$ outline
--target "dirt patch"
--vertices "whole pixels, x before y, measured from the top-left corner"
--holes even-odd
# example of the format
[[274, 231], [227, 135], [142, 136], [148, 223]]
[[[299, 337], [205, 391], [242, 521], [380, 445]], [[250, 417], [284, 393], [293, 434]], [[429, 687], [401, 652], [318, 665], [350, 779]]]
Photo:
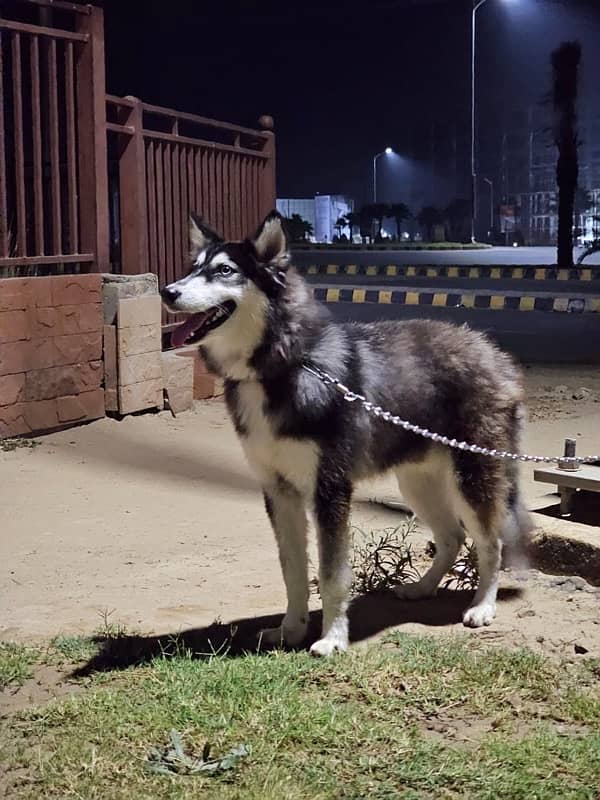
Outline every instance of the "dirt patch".
[[72, 665], [66, 665], [59, 668], [47, 665], [40, 665], [34, 670], [34, 674], [20, 686], [9, 686], [0, 692], [0, 717], [11, 714], [32, 706], [42, 705], [54, 698], [81, 693], [86, 689], [85, 684], [70, 677], [76, 667]]
[[[120, 422], [106, 420], [39, 439], [41, 446], [0, 453], [0, 480], [4, 496], [11, 499], [0, 508], [0, 639], [42, 640], [61, 633], [86, 634], [98, 629], [102, 616], [112, 611], [111, 619], [151, 640], [188, 631], [201, 637], [206, 631], [255, 630], [262, 619], [283, 612], [285, 597], [276, 551], [258, 487], [246, 464], [221, 402], [205, 402], [174, 419], [170, 414], [131, 416]], [[540, 573], [506, 573], [502, 577], [498, 619], [492, 628], [468, 633], [486, 639], [573, 657], [600, 656], [600, 596], [590, 591], [567, 592]], [[557, 454], [566, 436], [578, 437], [581, 455], [600, 450], [600, 374], [592, 368], [544, 368], [525, 371], [531, 418], [524, 447], [530, 453]], [[446, 591], [428, 603], [406, 603], [383, 595], [355, 601], [352, 613], [353, 638], [358, 642], [395, 627], [423, 632], [464, 632], [459, 618], [471, 595]], [[352, 521], [366, 530], [395, 526], [405, 518], [401, 514], [369, 502], [369, 498], [395, 495], [394, 481], [385, 479], [358, 489]], [[530, 508], [542, 508], [556, 502], [549, 486], [533, 483], [531, 468], [524, 469], [523, 484]], [[422, 530], [415, 533], [415, 548], [423, 552], [430, 534]], [[63, 689], [58, 674], [47, 681], [50, 692]], [[593, 393], [575, 401], [569, 396], [583, 386]], [[313, 574], [316, 563], [316, 547], [311, 539], [310, 550]], [[587, 653], [574, 653], [578, 643]]]

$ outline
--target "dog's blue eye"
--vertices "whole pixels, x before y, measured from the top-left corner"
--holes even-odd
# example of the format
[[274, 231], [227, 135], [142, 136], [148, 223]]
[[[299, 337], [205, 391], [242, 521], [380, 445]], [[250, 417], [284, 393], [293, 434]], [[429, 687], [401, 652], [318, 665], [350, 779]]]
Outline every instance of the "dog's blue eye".
[[223, 276], [227, 276], [232, 275], [234, 271], [232, 267], [228, 265], [222, 265], [219, 270], [221, 275]]

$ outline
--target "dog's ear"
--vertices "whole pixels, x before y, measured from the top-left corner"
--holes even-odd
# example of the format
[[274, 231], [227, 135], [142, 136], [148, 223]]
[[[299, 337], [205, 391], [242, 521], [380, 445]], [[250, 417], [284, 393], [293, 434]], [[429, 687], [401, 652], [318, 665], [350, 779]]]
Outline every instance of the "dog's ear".
[[289, 263], [289, 252], [288, 243], [282, 216], [276, 211], [271, 211], [260, 226], [254, 238], [253, 243], [257, 258], [262, 264], [278, 266], [285, 268]]
[[275, 210], [269, 213], [258, 229], [252, 242], [256, 257], [263, 269], [263, 273], [268, 279], [273, 290], [279, 290], [285, 286], [286, 271], [290, 261], [290, 256], [287, 237], [282, 216]]
[[223, 241], [202, 219], [201, 217], [192, 212], [189, 219], [190, 256], [192, 261], [196, 261], [199, 255], [207, 249], [210, 245], [219, 243]]

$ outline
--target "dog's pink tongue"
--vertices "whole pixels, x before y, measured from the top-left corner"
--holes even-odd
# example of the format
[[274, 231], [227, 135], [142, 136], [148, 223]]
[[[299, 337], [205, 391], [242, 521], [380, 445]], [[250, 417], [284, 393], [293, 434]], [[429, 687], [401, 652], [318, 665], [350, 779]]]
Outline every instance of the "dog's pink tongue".
[[180, 325], [172, 331], [171, 338], [171, 344], [175, 347], [181, 347], [186, 341], [203, 323], [207, 315], [206, 313], [201, 312], [190, 316]]

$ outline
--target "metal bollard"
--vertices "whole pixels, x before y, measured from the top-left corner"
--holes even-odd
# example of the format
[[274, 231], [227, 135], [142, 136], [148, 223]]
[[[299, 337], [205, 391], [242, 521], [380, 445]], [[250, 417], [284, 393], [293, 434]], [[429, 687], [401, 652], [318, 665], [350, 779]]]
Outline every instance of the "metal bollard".
[[[565, 440], [564, 451], [564, 458], [574, 458], [576, 455], [576, 440], [568, 438]], [[558, 468], [565, 471], [577, 471], [580, 469], [580, 465], [576, 462], [572, 461], [566, 461], [561, 459], [558, 464]]]

